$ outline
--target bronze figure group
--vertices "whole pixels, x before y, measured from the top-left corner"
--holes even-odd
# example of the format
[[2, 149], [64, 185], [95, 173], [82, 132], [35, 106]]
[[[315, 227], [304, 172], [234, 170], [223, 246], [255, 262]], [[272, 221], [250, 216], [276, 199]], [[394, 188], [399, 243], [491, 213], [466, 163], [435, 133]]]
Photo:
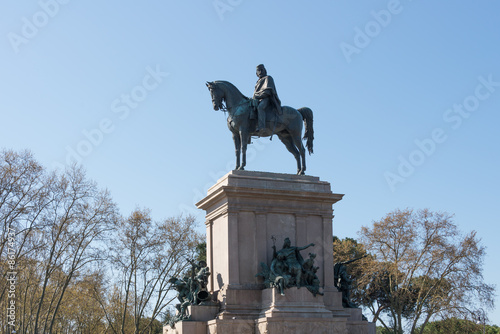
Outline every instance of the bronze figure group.
[[305, 260], [299, 252], [315, 245], [312, 243], [303, 247], [291, 246], [291, 242], [289, 238], [285, 238], [282, 250], [276, 251], [276, 246], [273, 244], [273, 258], [270, 266], [261, 262], [262, 272], [256, 275], [263, 278], [265, 286], [269, 288], [276, 288], [281, 295], [285, 296], [285, 289], [293, 287], [301, 288], [306, 287], [314, 296], [323, 294], [319, 290], [319, 279], [316, 274], [319, 267], [314, 266], [314, 260], [317, 254], [309, 253], [309, 259]]

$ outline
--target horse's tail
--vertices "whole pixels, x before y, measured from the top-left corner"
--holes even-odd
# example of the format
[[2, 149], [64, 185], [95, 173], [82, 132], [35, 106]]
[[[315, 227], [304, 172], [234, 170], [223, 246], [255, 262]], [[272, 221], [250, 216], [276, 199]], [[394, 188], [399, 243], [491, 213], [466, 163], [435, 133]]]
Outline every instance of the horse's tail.
[[313, 121], [313, 113], [311, 109], [306, 107], [302, 107], [304, 108], [299, 108], [298, 110], [302, 116], [305, 126], [305, 131], [303, 139], [307, 140], [306, 144], [306, 148], [308, 149], [309, 154], [313, 154], [313, 142], [314, 138]]

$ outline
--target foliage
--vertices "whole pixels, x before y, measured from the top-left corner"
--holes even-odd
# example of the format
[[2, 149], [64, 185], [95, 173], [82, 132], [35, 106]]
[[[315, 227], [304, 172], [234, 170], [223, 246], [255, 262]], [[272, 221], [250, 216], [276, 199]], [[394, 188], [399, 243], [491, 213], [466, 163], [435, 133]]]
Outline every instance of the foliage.
[[198, 243], [195, 250], [196, 252], [196, 262], [203, 261], [206, 263], [207, 262], [206, 253], [206, 242], [204, 241], [199, 243]]
[[376, 334], [393, 334], [393, 331], [382, 326], [377, 326], [376, 329]]
[[372, 257], [366, 257], [368, 254], [364, 246], [356, 241], [357, 240], [350, 238], [340, 239], [334, 235], [333, 240], [333, 254], [335, 263], [344, 262], [359, 258], [362, 258], [360, 260], [353, 262], [347, 265], [347, 272], [352, 277], [353, 281], [351, 296], [353, 303], [358, 305], [362, 304], [366, 294], [362, 289], [367, 277], [371, 275], [373, 266], [373, 261]]
[[[375, 315], [384, 313], [391, 319], [389, 324], [382, 323], [386, 328], [402, 334], [405, 321], [408, 325], [408, 333], [417, 333], [417, 326], [426, 324], [434, 317], [448, 317], [469, 315], [480, 306], [493, 307], [494, 288], [483, 281], [482, 268], [485, 251], [474, 231], [462, 235], [449, 214], [420, 210], [416, 213], [408, 209], [391, 212], [381, 220], [374, 223], [372, 228], [363, 227], [360, 233], [361, 241], [369, 253], [375, 257], [373, 273], [364, 288], [368, 297], [361, 303]], [[479, 300], [484, 304], [479, 306]]]
[[362, 257], [364, 258], [347, 265], [348, 274], [353, 278], [351, 297], [354, 304], [368, 308], [372, 313], [372, 322], [383, 321], [380, 316], [390, 305], [387, 297], [385, 293], [386, 289], [381, 287], [387, 287], [390, 273], [385, 270], [367, 251], [363, 244], [352, 238], [339, 239], [334, 235], [333, 243], [334, 262], [343, 262]]
[[[334, 259], [335, 262], [343, 262], [357, 258], [367, 255], [365, 247], [356, 240], [348, 237], [344, 239], [340, 239], [333, 235], [333, 252], [335, 256]], [[351, 266], [351, 268], [362, 267], [361, 262], [354, 262]]]
[[[483, 325], [477, 323], [473, 321], [454, 318], [449, 318], [442, 320], [438, 321], [430, 322], [422, 330], [421, 326], [418, 330], [423, 334], [483, 334]], [[485, 325], [485, 333], [490, 334], [500, 334], [500, 328], [497, 326], [493, 326]]]
[[[87, 179], [82, 168], [73, 166], [59, 172], [48, 172], [33, 157], [31, 153], [2, 150], [0, 154], [0, 257], [0, 308], [7, 310], [8, 303], [16, 302], [15, 328], [18, 333], [80, 333], [84, 334], [103, 333], [161, 333], [161, 324], [157, 319], [170, 302], [168, 278], [183, 270], [185, 266], [184, 256], [192, 255], [195, 247], [200, 241], [199, 235], [193, 231], [195, 224], [193, 217], [168, 218], [160, 222], [153, 222], [148, 210], [136, 210], [129, 218], [120, 218], [117, 208], [107, 190], [100, 190], [95, 183]], [[0, 332], [11, 332], [13, 328], [8, 322], [7, 312], [1, 312], [0, 317]], [[15, 285], [10, 279], [15, 271]]]

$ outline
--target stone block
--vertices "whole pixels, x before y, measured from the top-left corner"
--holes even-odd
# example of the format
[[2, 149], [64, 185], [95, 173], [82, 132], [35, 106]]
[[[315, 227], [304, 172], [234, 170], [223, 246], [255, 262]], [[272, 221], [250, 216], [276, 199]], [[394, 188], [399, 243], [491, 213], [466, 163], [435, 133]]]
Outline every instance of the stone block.
[[232, 286], [224, 286], [217, 295], [221, 305], [221, 313], [219, 314], [219, 318], [224, 319], [226, 318], [231, 319], [235, 318], [240, 319], [254, 319], [259, 315], [261, 308], [261, 288], [255, 288], [251, 289], [243, 286], [236, 287]]
[[207, 323], [208, 330], [207, 334], [255, 334], [255, 320], [245, 319], [237, 319], [235, 316], [234, 319], [218, 319], [212, 320]]
[[350, 334], [376, 334], [376, 328], [375, 323], [373, 323], [366, 321], [355, 321], [353, 322], [348, 322], [346, 323], [347, 329], [347, 333]]
[[347, 319], [347, 328], [349, 334], [375, 334], [376, 330], [375, 324], [367, 321], [363, 321], [362, 309], [358, 308], [346, 308], [348, 309], [343, 309], [351, 315]]
[[193, 321], [206, 321], [214, 319], [219, 311], [219, 306], [217, 305], [190, 305], [187, 309], [190, 316], [190, 320]]
[[207, 323], [204, 321], [180, 321], [175, 324], [175, 328], [171, 328], [169, 325], [163, 327], [163, 334], [207, 334]]
[[324, 304], [323, 296], [318, 295], [315, 297], [304, 287], [299, 289], [295, 287], [284, 290], [286, 295], [282, 296], [275, 288], [262, 290], [262, 310], [261, 317], [274, 318], [332, 318], [332, 312], [327, 309]]
[[349, 308], [345, 310], [351, 314], [347, 320], [348, 321], [362, 321], [362, 309], [358, 308]]
[[269, 318], [261, 318], [256, 321], [256, 328], [255, 333], [258, 334], [332, 334], [348, 334], [346, 326], [346, 322], [339, 319], [327, 318]]

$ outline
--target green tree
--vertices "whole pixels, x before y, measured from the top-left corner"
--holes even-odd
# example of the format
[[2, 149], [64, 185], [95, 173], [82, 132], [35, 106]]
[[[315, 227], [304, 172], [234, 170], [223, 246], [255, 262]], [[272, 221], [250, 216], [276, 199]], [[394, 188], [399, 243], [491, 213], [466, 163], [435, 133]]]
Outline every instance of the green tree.
[[367, 308], [372, 314], [372, 322], [381, 322], [384, 326], [389, 327], [380, 316], [385, 311], [389, 308], [390, 304], [386, 295], [390, 273], [368, 253], [364, 245], [353, 238], [338, 239], [335, 235], [333, 238], [333, 246], [334, 262], [343, 262], [362, 257], [363, 258], [348, 265], [347, 268], [349, 274], [353, 279], [351, 294], [351, 298], [355, 304]]
[[[422, 333], [425, 334], [483, 334], [483, 325], [470, 320], [459, 319], [455, 318], [448, 318], [442, 320], [429, 322], [424, 328], [419, 328], [419, 331], [423, 329]], [[500, 328], [497, 326], [493, 326], [485, 325], [485, 333], [490, 334], [500, 334]]]
[[204, 241], [202, 242], [201, 242], [197, 245], [195, 250], [196, 252], [196, 261], [203, 261], [207, 262], [206, 253], [206, 242]]
[[382, 326], [377, 326], [376, 329], [376, 334], [392, 334], [394, 333], [390, 330]]
[[[416, 333], [419, 325], [421, 334], [426, 325], [434, 316], [447, 317], [469, 315], [481, 305], [490, 309], [493, 305], [494, 287], [483, 282], [482, 267], [485, 251], [478, 238], [475, 231], [463, 235], [452, 221], [450, 214], [420, 210], [416, 212], [408, 209], [393, 211], [379, 221], [374, 222], [373, 227], [362, 227], [360, 233], [361, 241], [369, 253], [374, 256], [377, 268], [372, 276], [371, 288], [378, 293], [377, 298], [382, 298], [382, 303], [375, 298], [372, 303], [380, 303], [384, 308], [383, 312], [390, 318], [390, 325], [383, 325], [395, 333], [403, 333], [405, 320], [410, 334]], [[364, 306], [368, 306], [371, 302], [367, 299]], [[378, 308], [371, 307], [372, 312]]]
[[364, 291], [362, 291], [363, 282], [366, 281], [367, 275], [371, 275], [372, 261], [374, 260], [370, 257], [367, 257], [368, 254], [364, 246], [356, 240], [352, 238], [339, 239], [339, 238], [333, 235], [333, 257], [335, 263], [344, 262], [358, 258], [362, 258], [359, 260], [351, 263], [347, 265], [347, 271], [353, 280], [353, 284], [351, 288], [351, 296], [354, 303], [358, 305], [361, 304], [364, 297]]

